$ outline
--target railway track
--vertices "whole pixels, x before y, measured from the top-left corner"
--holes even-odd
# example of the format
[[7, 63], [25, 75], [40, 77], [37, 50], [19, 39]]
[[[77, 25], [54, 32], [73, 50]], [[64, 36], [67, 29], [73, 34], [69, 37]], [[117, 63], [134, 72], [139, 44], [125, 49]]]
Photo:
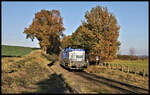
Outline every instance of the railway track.
[[133, 85], [125, 83], [110, 79], [100, 76], [94, 75], [96, 74], [92, 74], [85, 72], [74, 72], [75, 74], [80, 76], [95, 83], [96, 84], [102, 84], [113, 88], [117, 89], [123, 93], [127, 93], [128, 95], [128, 93], [133, 94], [148, 94], [149, 92], [149, 90], [144, 88], [143, 88]]

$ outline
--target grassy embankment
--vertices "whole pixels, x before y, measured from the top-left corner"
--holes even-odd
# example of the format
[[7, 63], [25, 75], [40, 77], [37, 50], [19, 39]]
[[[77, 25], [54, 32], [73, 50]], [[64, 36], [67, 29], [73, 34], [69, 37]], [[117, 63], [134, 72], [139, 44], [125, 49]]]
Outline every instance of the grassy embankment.
[[[2, 80], [1, 82], [2, 88], [1, 90], [3, 94], [14, 93], [56, 93], [56, 88], [64, 88], [57, 92], [59, 93], [64, 92], [65, 88], [64, 85], [60, 80], [60, 78], [61, 76], [54, 73], [53, 73], [47, 65], [51, 62], [49, 61], [53, 61], [57, 60], [57, 56], [55, 55], [46, 55], [39, 50], [34, 50], [36, 51], [33, 51], [29, 54], [25, 55], [20, 58], [16, 57], [2, 57], [1, 62], [2, 60]], [[27, 53], [19, 54], [16, 52], [18, 54], [13, 53], [9, 54], [11, 55], [22, 55]], [[13, 52], [17, 51], [16, 48]], [[9, 55], [8, 53], [7, 54]]]

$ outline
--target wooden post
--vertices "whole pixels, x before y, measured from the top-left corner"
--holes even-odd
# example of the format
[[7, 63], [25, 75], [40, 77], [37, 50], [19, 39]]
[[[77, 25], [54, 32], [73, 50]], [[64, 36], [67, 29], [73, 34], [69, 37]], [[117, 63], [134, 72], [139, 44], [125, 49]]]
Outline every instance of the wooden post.
[[119, 70], [121, 71], [121, 65], [118, 65]]
[[127, 66], [127, 73], [129, 73], [129, 66]]
[[134, 67], [134, 74], [136, 74], [136, 67]]
[[123, 65], [121, 65], [121, 70], [123, 73]]
[[113, 69], [113, 64], [111, 64], [111, 69]]
[[143, 68], [143, 78], [145, 75], [145, 70]]
[[108, 62], [107, 64], [107, 70], [108, 68]]
[[115, 62], [113, 65], [113, 69], [115, 70]]
[[113, 68], [115, 71], [115, 65], [114, 63]]
[[101, 63], [99, 62], [100, 67], [101, 65]]
[[115, 62], [113, 65], [113, 69], [115, 70]]
[[107, 66], [107, 63], [105, 63], [105, 66]]
[[112, 63], [111, 65], [111, 70], [112, 68]]
[[116, 70], [118, 70], [118, 64], [116, 64]]

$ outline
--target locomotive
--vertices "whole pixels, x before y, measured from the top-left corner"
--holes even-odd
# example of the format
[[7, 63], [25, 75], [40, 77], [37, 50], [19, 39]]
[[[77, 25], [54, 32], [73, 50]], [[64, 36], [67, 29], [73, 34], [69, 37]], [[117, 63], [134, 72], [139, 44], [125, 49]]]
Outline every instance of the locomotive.
[[78, 49], [76, 48], [74, 49], [70, 47], [63, 49], [61, 53], [61, 56], [60, 65], [68, 69], [73, 70], [85, 70], [83, 69], [87, 68], [88, 64], [89, 63], [85, 61], [85, 50], [83, 49]]

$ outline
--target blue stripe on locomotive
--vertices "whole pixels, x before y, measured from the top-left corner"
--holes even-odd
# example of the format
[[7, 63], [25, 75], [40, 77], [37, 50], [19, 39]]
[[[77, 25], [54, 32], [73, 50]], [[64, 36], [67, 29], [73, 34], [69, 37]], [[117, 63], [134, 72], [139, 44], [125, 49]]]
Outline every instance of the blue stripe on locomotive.
[[62, 53], [62, 58], [67, 58], [67, 53], [71, 51], [84, 51], [84, 49], [72, 49], [70, 46], [69, 48], [65, 48]]

